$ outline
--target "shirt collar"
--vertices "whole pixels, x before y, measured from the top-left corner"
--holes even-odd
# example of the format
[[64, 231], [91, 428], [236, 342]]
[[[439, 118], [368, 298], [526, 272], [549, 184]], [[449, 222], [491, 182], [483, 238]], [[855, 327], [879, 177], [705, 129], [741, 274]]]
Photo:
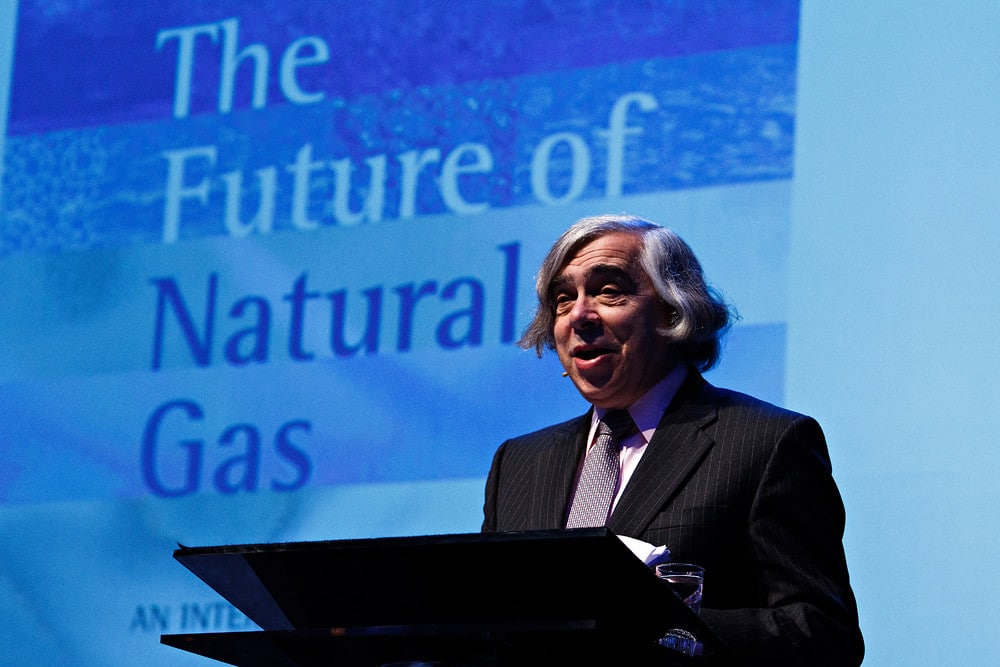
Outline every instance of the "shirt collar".
[[[644, 441], [648, 443], [668, 406], [688, 375], [689, 371], [687, 364], [679, 364], [644, 395], [628, 407], [628, 411], [643, 437]], [[595, 407], [592, 414], [591, 433], [593, 433], [597, 422], [608, 410]]]

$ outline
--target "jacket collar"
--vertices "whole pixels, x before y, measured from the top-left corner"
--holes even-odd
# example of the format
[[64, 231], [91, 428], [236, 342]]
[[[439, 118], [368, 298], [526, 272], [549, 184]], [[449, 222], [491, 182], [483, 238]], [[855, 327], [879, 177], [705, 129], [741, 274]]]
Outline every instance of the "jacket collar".
[[710, 397], [714, 389], [696, 372], [692, 371], [663, 415], [650, 442], [608, 522], [608, 527], [617, 534], [632, 536], [641, 535], [655, 516], [677, 493], [692, 473], [702, 462], [715, 441], [705, 431], [705, 427], [717, 419], [717, 409]]

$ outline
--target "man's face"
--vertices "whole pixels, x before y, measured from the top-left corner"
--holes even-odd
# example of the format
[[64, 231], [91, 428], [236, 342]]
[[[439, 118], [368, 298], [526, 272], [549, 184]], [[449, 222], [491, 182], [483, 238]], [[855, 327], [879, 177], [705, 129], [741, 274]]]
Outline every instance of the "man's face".
[[600, 237], [581, 247], [557, 273], [550, 286], [550, 293], [555, 305], [554, 338], [559, 359], [580, 393], [590, 402], [601, 408], [624, 408], [642, 396], [672, 369], [666, 341], [655, 330], [667, 323], [667, 308], [659, 298], [638, 259], [641, 242], [639, 236], [625, 232], [613, 232]]

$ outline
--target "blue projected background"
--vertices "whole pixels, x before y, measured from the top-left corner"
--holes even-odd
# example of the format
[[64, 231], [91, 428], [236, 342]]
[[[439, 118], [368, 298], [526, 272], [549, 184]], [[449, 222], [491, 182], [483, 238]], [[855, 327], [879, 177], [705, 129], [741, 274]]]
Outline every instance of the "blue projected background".
[[130, 7], [110, 0], [6, 2], [0, 3], [0, 153], [0, 621], [1, 664], [212, 664], [158, 643], [161, 633], [242, 630], [253, 625], [169, 557], [176, 546], [478, 531], [489, 459], [501, 440], [579, 414], [587, 408], [550, 355], [540, 360], [512, 344], [533, 313], [533, 273], [552, 240], [578, 216], [626, 210], [673, 227], [693, 245], [710, 279], [742, 313], [711, 380], [814, 415], [824, 424], [849, 516], [846, 546], [868, 646], [867, 665], [995, 664], [1000, 642], [985, 621], [999, 590], [992, 555], [1000, 541], [989, 508], [997, 506], [995, 445], [1000, 435], [997, 290], [1000, 58], [993, 48], [1000, 10], [968, 1], [939, 10], [894, 3], [760, 1], [632, 3], [522, 0], [494, 6], [421, 0], [360, 3], [251, 0]]

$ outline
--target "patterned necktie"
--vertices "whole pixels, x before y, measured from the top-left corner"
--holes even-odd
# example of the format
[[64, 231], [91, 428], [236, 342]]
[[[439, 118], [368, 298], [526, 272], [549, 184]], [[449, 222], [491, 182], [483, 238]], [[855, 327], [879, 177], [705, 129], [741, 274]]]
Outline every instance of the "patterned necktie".
[[566, 527], [571, 528], [604, 526], [608, 518], [619, 476], [619, 448], [621, 441], [635, 429], [635, 425], [627, 410], [611, 410], [599, 421], [595, 443], [586, 456], [583, 468], [572, 503]]

